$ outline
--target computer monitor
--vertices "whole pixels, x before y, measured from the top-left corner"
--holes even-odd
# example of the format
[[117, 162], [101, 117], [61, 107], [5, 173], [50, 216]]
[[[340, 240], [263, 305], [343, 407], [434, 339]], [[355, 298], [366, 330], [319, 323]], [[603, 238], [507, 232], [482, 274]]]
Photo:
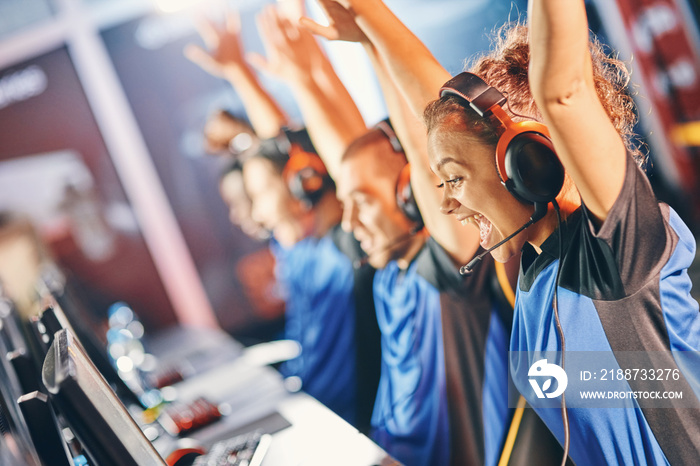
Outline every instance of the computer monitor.
[[47, 296], [42, 299], [45, 307], [41, 315], [41, 321], [44, 325], [49, 336], [49, 342], [53, 341], [54, 334], [62, 329], [68, 329], [86, 351], [90, 359], [124, 403], [137, 405], [144, 409], [148, 408], [141, 399], [124, 381], [110, 362], [105, 350], [90, 337], [90, 332], [85, 331], [80, 325], [73, 325], [73, 321], [67, 317], [64, 310], [52, 296]]
[[69, 330], [63, 329], [55, 334], [53, 343], [48, 352], [42, 370], [42, 379], [52, 398], [85, 449], [89, 460], [100, 466], [115, 466], [166, 465], [164, 461], [140, 429], [124, 406], [86, 354], [83, 348], [78, 344]]
[[62, 309], [66, 319], [74, 328], [76, 336], [81, 337], [81, 342], [89, 352], [88, 342], [98, 348], [107, 348], [106, 329], [104, 322], [106, 315], [102, 317], [88, 306], [84, 298], [86, 290], [78, 287], [74, 280], [69, 280], [69, 276], [64, 273], [55, 263], [45, 262], [42, 266], [39, 280], [37, 281], [36, 286], [39, 296], [44, 297], [51, 296]]
[[23, 331], [20, 317], [14, 304], [10, 299], [0, 295], [0, 340], [2, 340], [1, 352], [0, 356], [5, 357], [10, 363], [20, 383], [21, 390], [17, 396], [41, 389], [39, 384], [40, 378], [38, 366], [35, 366], [31, 356], [31, 349], [28, 344], [26, 336]]
[[3, 295], [0, 290], [0, 322], [3, 322], [0, 326], [0, 336], [6, 345], [7, 351], [22, 350], [26, 350], [26, 342], [21, 327], [21, 323], [19, 315], [13, 301]]
[[0, 462], [0, 464], [21, 464], [40, 465], [39, 460], [33, 445], [26, 421], [16, 401], [23, 394], [21, 385], [9, 361], [5, 356], [10, 351], [4, 339], [0, 339], [0, 352], [2, 356], [0, 360], [0, 435], [0, 458], [17, 456], [24, 462]]
[[[30, 346], [23, 331], [19, 315], [11, 300], [0, 296], [0, 352], [5, 356], [0, 363], [0, 409], [5, 416], [0, 422], [0, 430], [7, 437], [3, 439], [9, 451], [6, 455], [15, 455], [14, 450], [29, 458], [30, 463], [37, 456], [43, 465], [69, 466], [73, 463], [45, 394], [39, 392], [44, 388], [40, 384], [40, 366], [36, 365], [30, 355]], [[3, 462], [4, 458], [0, 464], [23, 464], [23, 462]]]
[[26, 437], [19, 429], [17, 424], [13, 418], [12, 414], [7, 411], [8, 404], [12, 404], [12, 400], [6, 400], [4, 394], [0, 391], [0, 464], [5, 465], [17, 465], [40, 466], [39, 460], [33, 448], [33, 444], [28, 443]]
[[54, 466], [73, 466], [74, 462], [68, 447], [58, 427], [58, 423], [47, 395], [37, 390], [26, 394], [19, 398], [17, 402], [27, 421], [30, 434], [33, 441], [34, 448], [44, 464]]
[[[46, 326], [46, 333], [55, 337], [56, 332], [64, 328], [69, 330], [77, 344], [83, 348], [89, 358], [122, 402], [130, 408], [136, 407], [145, 410], [164, 401], [160, 391], [153, 389], [144, 390], [143, 385], [138, 385], [135, 390], [124, 380], [99, 349], [84, 344], [81, 333], [76, 333], [78, 326], [72, 326], [65, 316], [61, 308], [53, 298], [49, 297], [44, 301], [51, 304], [42, 312], [41, 321]], [[203, 397], [199, 397], [187, 403], [176, 403], [168, 406], [161, 411], [158, 420], [164, 429], [174, 437], [207, 425], [219, 420], [221, 416], [218, 406], [210, 402]]]

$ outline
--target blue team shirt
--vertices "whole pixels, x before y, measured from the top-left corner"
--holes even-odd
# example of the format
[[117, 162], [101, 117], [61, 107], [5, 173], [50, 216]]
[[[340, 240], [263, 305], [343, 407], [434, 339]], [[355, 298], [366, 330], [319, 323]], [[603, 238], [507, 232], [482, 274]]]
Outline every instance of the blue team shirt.
[[391, 262], [383, 269], [376, 272], [374, 280], [375, 309], [381, 334], [382, 362], [378, 393], [372, 418], [373, 439], [393, 456], [407, 465], [446, 465], [449, 460], [449, 426], [445, 385], [444, 357], [442, 343], [439, 291], [418, 273], [416, 260], [405, 270], [401, 270], [395, 262]]
[[[529, 366], [540, 358], [561, 350], [552, 305], [557, 269], [559, 265], [558, 234], [562, 235], [565, 252], [557, 295], [560, 320], [565, 338], [565, 353], [585, 351], [601, 351], [611, 355], [605, 365], [616, 364], [615, 369], [625, 367], [621, 356], [626, 352], [698, 351], [700, 347], [700, 316], [697, 303], [689, 294], [690, 286], [687, 270], [695, 255], [694, 238], [678, 216], [669, 206], [657, 203], [646, 177], [629, 159], [623, 190], [602, 226], [596, 228], [589, 220], [585, 206], [568, 218], [563, 227], [546, 240], [539, 255], [525, 247], [518, 286], [511, 343], [511, 374], [520, 392], [536, 407], [538, 402], [527, 376]], [[699, 365], [692, 365], [692, 353], [674, 353], [668, 363], [680, 369], [687, 380], [684, 403], [694, 404], [694, 408], [669, 408], [643, 409], [636, 399], [625, 400], [622, 408], [581, 407], [568, 407], [571, 440], [570, 457], [578, 465], [625, 464], [698, 464], [700, 456], [700, 413], [696, 390]], [[563, 446], [564, 430], [561, 411], [557, 408], [535, 407], [537, 412]], [[568, 400], [589, 384], [568, 371]], [[640, 382], [631, 380], [626, 388], [637, 391]], [[668, 388], [678, 388], [680, 382], [671, 381]]]
[[354, 279], [352, 262], [348, 256], [339, 250], [330, 232], [321, 238], [309, 237], [300, 241], [290, 248], [284, 248], [274, 241], [271, 246], [276, 259], [276, 277], [285, 293], [285, 338], [298, 341], [302, 349], [300, 356], [283, 364], [280, 371], [286, 376], [298, 376], [302, 381], [303, 390], [314, 397], [351, 423], [355, 422], [357, 382], [356, 377], [355, 314]]
[[394, 261], [375, 274], [374, 285], [375, 307], [382, 340], [382, 365], [378, 394], [372, 419], [373, 439], [393, 456], [407, 465], [495, 465], [500, 455], [509, 418], [507, 384], [507, 349], [512, 310], [508, 304], [495, 298], [491, 284], [495, 273], [492, 260], [486, 260], [472, 276], [462, 277], [450, 257], [438, 243], [430, 237], [407, 269], [402, 271]]

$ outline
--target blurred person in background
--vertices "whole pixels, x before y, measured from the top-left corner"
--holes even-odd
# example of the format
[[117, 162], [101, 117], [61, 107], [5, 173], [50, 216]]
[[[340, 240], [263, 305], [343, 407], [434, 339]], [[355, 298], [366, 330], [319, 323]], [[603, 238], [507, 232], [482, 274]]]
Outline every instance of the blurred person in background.
[[259, 147], [247, 153], [242, 163], [243, 186], [251, 202], [251, 218], [272, 234], [271, 247], [276, 259], [276, 277], [283, 289], [285, 300], [285, 338], [299, 341], [302, 355], [283, 364], [280, 371], [291, 380], [300, 380], [300, 388], [321, 401], [363, 432], [367, 432], [379, 375], [379, 338], [374, 309], [370, 296], [374, 269], [368, 266], [354, 267], [349, 257], [359, 254], [359, 244], [339, 227], [342, 211], [335, 195], [335, 187], [304, 129], [291, 129], [288, 117], [260, 83], [254, 72], [246, 63], [240, 41], [240, 19], [238, 13], [229, 11], [222, 25], [207, 20], [199, 25], [207, 50], [195, 45], [188, 46], [184, 52], [190, 59], [209, 72], [228, 80], [242, 98], [249, 121], [260, 141]]

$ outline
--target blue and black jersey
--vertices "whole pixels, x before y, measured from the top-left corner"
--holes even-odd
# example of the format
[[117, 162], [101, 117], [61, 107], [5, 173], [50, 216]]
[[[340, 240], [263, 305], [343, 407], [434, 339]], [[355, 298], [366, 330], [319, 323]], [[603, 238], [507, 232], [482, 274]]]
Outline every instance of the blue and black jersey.
[[359, 246], [353, 237], [336, 226], [321, 238], [307, 237], [286, 250], [276, 243], [272, 249], [277, 261], [276, 276], [285, 293], [285, 338], [298, 341], [303, 349], [300, 356], [283, 364], [280, 371], [286, 376], [299, 376], [303, 390], [316, 398], [360, 430], [367, 432], [379, 377], [379, 333], [371, 295], [371, 287], [374, 270], [368, 267], [354, 268], [350, 257], [358, 255]]
[[507, 396], [507, 354], [509, 327], [512, 314], [492, 293], [493, 264], [489, 259], [471, 277], [462, 277], [446, 252], [430, 238], [408, 268], [402, 271], [394, 261], [376, 273], [374, 284], [375, 305], [382, 338], [382, 371], [374, 414], [372, 418], [373, 438], [393, 456], [407, 465], [466, 465], [497, 464], [509, 416]]
[[[572, 352], [595, 351], [608, 353], [619, 369], [631, 369], [623, 356], [628, 353], [667, 355], [662, 365], [664, 369], [679, 369], [680, 380], [663, 380], [660, 387], [683, 391], [685, 398], [681, 409], [650, 407], [632, 397], [620, 408], [568, 407], [571, 440], [570, 457], [578, 465], [621, 464], [697, 464], [700, 457], [700, 408], [692, 379], [699, 377], [698, 365], [687, 364], [700, 348], [700, 316], [697, 302], [691, 298], [687, 269], [695, 255], [695, 242], [687, 227], [669, 206], [657, 203], [647, 179], [632, 160], [628, 158], [624, 186], [602, 226], [596, 227], [584, 205], [572, 214], [543, 244], [539, 256], [529, 244], [523, 251], [511, 342], [511, 374], [519, 390], [535, 406], [538, 401], [527, 377], [529, 367], [540, 355], [561, 350], [552, 303], [558, 266], [561, 259], [561, 273], [557, 290], [558, 313], [565, 338], [565, 355], [578, 356]], [[565, 442], [561, 410], [544, 407], [535, 409], [560, 442]], [[576, 373], [568, 376], [567, 400], [586, 385]], [[629, 392], [642, 392], [646, 383], [640, 378], [627, 381]], [[563, 244], [563, 254], [559, 255], [559, 234]]]

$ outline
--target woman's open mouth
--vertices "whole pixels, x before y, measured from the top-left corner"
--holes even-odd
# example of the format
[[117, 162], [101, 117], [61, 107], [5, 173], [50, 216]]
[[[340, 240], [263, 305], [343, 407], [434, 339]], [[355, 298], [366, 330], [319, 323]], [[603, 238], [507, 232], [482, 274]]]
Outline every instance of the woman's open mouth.
[[481, 214], [476, 214], [465, 218], [461, 220], [462, 225], [467, 225], [470, 223], [474, 223], [478, 226], [480, 233], [480, 243], [481, 247], [486, 248], [490, 238], [493, 228], [493, 224], [485, 217]]

